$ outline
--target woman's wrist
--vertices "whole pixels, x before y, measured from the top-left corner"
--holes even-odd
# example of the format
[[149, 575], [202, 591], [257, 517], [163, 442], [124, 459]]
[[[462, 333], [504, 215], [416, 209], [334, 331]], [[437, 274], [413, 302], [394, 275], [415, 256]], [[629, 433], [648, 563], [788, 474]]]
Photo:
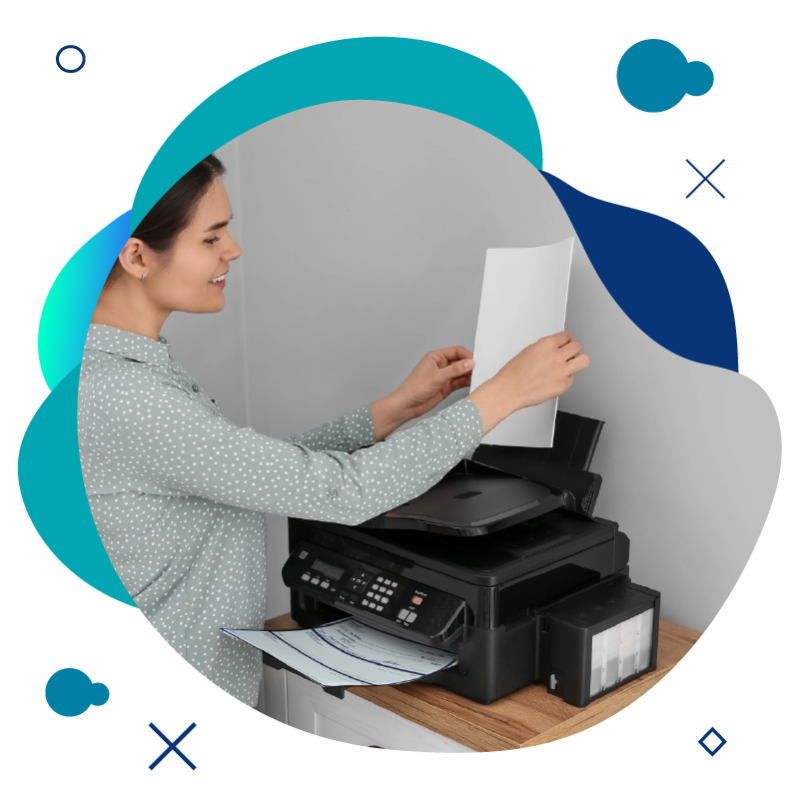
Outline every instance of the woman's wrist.
[[370, 408], [374, 425], [376, 442], [382, 441], [395, 430], [415, 416], [410, 410], [409, 405], [402, 400], [403, 399], [394, 392], [387, 396], [371, 403]]
[[476, 406], [484, 424], [484, 436], [506, 418], [518, 409], [512, 399], [514, 394], [495, 377], [479, 385], [467, 398]]

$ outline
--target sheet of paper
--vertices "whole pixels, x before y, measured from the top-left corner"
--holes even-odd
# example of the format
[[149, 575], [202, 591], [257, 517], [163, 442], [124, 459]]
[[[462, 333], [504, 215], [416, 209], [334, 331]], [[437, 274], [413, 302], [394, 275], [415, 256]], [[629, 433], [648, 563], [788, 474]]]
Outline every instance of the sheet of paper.
[[452, 666], [457, 662], [455, 654], [437, 648], [409, 641], [398, 636], [380, 631], [352, 618], [347, 618], [312, 629], [285, 631], [244, 630], [223, 628], [223, 632], [268, 653], [293, 669], [323, 686], [385, 685], [409, 682]]
[[[544, 337], [564, 330], [568, 287], [574, 241], [571, 237], [556, 244], [534, 248], [500, 248], [487, 250], [474, 350], [475, 367], [472, 375], [471, 390], [493, 377], [504, 365], [526, 347]], [[483, 444], [535, 447], [552, 447], [557, 401], [553, 399], [540, 405], [517, 411], [494, 428], [482, 440]]]

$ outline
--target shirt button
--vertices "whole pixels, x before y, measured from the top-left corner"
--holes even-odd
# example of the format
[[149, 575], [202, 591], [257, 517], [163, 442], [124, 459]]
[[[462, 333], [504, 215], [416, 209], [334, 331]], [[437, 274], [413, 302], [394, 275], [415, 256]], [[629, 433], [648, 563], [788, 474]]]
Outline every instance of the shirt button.
[[193, 392], [197, 393], [201, 390], [200, 389], [199, 385], [195, 384], [193, 384], [192, 387]]
[[338, 495], [338, 491], [334, 488], [332, 488], [328, 490], [328, 495], [329, 499], [333, 500]]

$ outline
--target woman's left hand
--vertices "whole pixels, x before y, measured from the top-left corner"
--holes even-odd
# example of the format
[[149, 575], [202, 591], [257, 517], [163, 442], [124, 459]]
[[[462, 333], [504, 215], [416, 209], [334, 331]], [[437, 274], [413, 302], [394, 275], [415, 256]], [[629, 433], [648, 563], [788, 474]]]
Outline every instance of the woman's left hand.
[[395, 394], [403, 410], [403, 415], [410, 419], [421, 416], [433, 408], [455, 391], [470, 385], [473, 367], [472, 352], [461, 346], [455, 346], [428, 352], [396, 391]]

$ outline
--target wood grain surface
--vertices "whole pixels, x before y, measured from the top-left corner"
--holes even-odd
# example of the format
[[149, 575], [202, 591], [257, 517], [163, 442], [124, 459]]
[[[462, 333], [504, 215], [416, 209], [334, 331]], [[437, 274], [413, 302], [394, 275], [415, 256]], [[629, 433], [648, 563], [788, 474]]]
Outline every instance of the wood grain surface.
[[[577, 708], [548, 693], [544, 684], [532, 684], [490, 705], [483, 705], [466, 699], [444, 688], [421, 682], [379, 687], [351, 687], [348, 691], [404, 718], [477, 751], [495, 751], [523, 748], [557, 740], [586, 729], [617, 713], [643, 694], [663, 678], [699, 639], [699, 632], [660, 620], [657, 669], [646, 674], [594, 701], [584, 708]], [[292, 630], [300, 627], [288, 613], [265, 622], [266, 630]]]

